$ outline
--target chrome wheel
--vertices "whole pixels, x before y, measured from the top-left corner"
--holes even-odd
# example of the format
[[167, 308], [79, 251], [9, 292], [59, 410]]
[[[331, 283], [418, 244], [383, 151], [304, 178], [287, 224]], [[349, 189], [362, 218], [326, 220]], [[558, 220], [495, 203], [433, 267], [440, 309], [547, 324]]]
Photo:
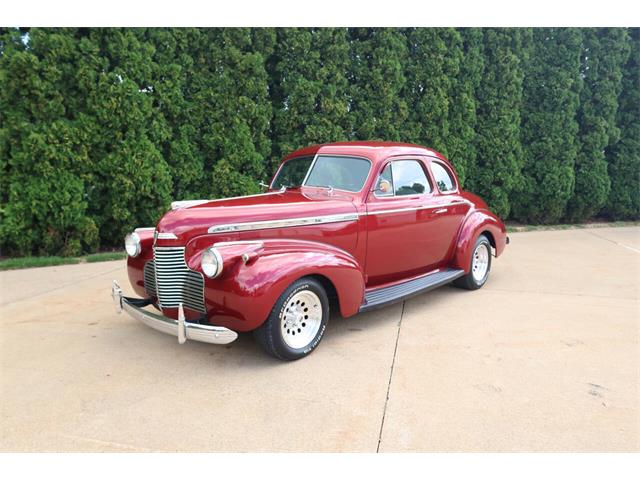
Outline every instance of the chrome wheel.
[[488, 245], [486, 243], [482, 243], [477, 246], [473, 254], [472, 265], [472, 272], [473, 278], [478, 284], [482, 283], [486, 276], [488, 272], [489, 261], [489, 257], [490, 253]]
[[322, 305], [318, 296], [313, 292], [309, 290], [304, 290], [294, 294], [287, 302], [280, 315], [280, 325], [282, 337], [285, 343], [291, 348], [296, 349], [300, 349], [309, 345], [316, 336], [320, 328], [322, 321]]

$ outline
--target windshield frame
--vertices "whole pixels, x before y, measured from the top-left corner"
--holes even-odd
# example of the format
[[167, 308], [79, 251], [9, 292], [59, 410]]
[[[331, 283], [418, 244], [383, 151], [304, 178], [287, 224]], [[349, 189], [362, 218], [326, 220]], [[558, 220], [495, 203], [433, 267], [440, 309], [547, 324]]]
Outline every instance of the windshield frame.
[[[359, 159], [367, 161], [369, 164], [369, 168], [363, 182], [362, 186], [359, 190], [355, 191], [343, 189], [332, 186], [330, 187], [334, 190], [355, 194], [361, 193], [365, 188], [371, 175], [373, 163], [369, 158], [360, 155], [325, 153], [318, 153], [313, 156], [313, 159], [306, 173], [303, 181], [300, 187], [319, 188], [328, 189], [328, 186], [319, 186], [307, 185], [306, 183], [319, 157], [325, 156], [328, 157], [341, 157]], [[274, 189], [273, 185], [284, 165], [290, 161], [308, 157], [305, 155], [299, 155], [301, 156], [294, 157], [282, 162], [280, 166], [276, 172], [270, 185], [270, 189]]]

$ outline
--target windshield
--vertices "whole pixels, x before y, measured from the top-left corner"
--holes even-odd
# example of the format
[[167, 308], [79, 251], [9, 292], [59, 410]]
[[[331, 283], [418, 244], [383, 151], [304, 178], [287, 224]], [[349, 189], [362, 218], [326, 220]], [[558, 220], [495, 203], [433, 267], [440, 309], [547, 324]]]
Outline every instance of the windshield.
[[282, 166], [271, 187], [272, 188], [279, 189], [283, 187], [289, 187], [300, 186], [304, 180], [311, 164], [313, 160], [313, 157], [298, 157], [285, 162]]
[[[310, 157], [302, 157], [290, 160], [284, 163], [271, 188], [291, 187], [301, 185], [303, 181], [305, 186], [327, 187], [354, 192], [361, 191], [370, 169], [370, 163], [367, 159], [349, 157], [323, 155], [317, 157], [315, 164]], [[311, 170], [306, 181], [304, 179], [311, 166]]]

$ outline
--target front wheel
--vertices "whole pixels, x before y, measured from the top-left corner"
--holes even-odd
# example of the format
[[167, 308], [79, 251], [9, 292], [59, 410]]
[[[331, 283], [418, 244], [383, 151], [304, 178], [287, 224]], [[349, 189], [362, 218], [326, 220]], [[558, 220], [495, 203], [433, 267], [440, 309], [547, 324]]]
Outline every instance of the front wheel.
[[488, 278], [491, 266], [491, 245], [488, 239], [485, 235], [480, 235], [476, 241], [471, 258], [470, 269], [468, 274], [454, 281], [454, 285], [470, 290], [475, 290], [481, 288], [486, 282]]
[[329, 302], [323, 286], [316, 280], [312, 278], [303, 278], [290, 285], [277, 300], [268, 318], [263, 325], [254, 331], [254, 338], [266, 352], [275, 357], [284, 360], [296, 360], [307, 355], [316, 348], [323, 336], [329, 317]]

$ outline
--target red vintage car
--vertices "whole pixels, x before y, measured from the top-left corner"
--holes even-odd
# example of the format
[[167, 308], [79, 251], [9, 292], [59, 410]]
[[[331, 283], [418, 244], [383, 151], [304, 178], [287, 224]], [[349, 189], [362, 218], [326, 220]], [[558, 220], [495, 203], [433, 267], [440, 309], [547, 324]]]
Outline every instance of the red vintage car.
[[[115, 281], [111, 291], [118, 311], [124, 310], [152, 328], [177, 336], [180, 343], [188, 339], [218, 344], [233, 342], [239, 333], [252, 331], [259, 344], [272, 356], [291, 361], [305, 356], [317, 347], [328, 323], [330, 308], [336, 307], [343, 317], [378, 308], [449, 283], [471, 290], [483, 287], [489, 275], [492, 254], [499, 257], [508, 241], [504, 224], [478, 196], [461, 190], [453, 167], [441, 153], [417, 145], [381, 142], [346, 142], [311, 146], [291, 153], [284, 159], [265, 193], [235, 198], [174, 202], [155, 228], [140, 228], [126, 237], [129, 280], [138, 298], [125, 297]], [[143, 307], [154, 306], [161, 315]]]

